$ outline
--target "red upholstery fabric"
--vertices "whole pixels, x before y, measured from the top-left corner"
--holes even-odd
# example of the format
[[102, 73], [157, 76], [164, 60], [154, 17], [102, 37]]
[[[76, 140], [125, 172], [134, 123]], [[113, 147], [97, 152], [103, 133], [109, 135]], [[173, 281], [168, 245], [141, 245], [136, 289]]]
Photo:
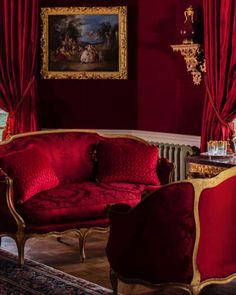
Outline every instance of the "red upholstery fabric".
[[200, 230], [201, 234], [197, 259], [197, 263], [201, 274], [201, 279], [203, 280], [214, 277], [218, 277], [221, 278], [226, 277], [235, 272], [236, 266], [236, 237], [235, 232], [236, 216], [235, 212], [236, 204], [236, 175], [214, 188], [204, 190], [201, 195], [199, 205]]
[[159, 181], [157, 176], [156, 171], [158, 156], [158, 148], [153, 146], [146, 145], [138, 142], [119, 142], [101, 141], [98, 146], [97, 153], [97, 172], [96, 177], [99, 181], [104, 182], [123, 182], [140, 183], [150, 185], [158, 185]]
[[[136, 204], [140, 201], [142, 193], [148, 188], [147, 186], [138, 184], [116, 183], [106, 183], [84, 182], [85, 183], [73, 184], [68, 184], [60, 185], [55, 188], [38, 194], [20, 206], [20, 211], [27, 224], [36, 225], [56, 224], [65, 223], [74, 221], [93, 220], [106, 217], [106, 210], [107, 204], [112, 204], [122, 202], [130, 204], [132, 206]], [[156, 187], [151, 187], [150, 189], [154, 189]]]
[[52, 136], [47, 136], [47, 140], [44, 140], [42, 148], [44, 148], [46, 142], [46, 149], [48, 153], [52, 163], [52, 165], [61, 183], [73, 183], [91, 180], [93, 176], [94, 167], [93, 166], [93, 153], [95, 145], [98, 140], [98, 136], [96, 134], [84, 133], [77, 134], [69, 133], [63, 134], [55, 134]]
[[19, 201], [24, 202], [39, 192], [47, 190], [54, 187], [58, 185], [59, 181], [45, 153], [40, 152], [38, 148], [34, 147], [30, 147], [30, 148], [23, 150], [11, 153], [3, 158], [0, 159], [0, 164], [4, 171], [13, 179], [14, 189]]
[[195, 238], [195, 226], [193, 210], [194, 197], [194, 193], [192, 185], [188, 183], [177, 183], [160, 188], [149, 195], [134, 208], [125, 212], [127, 206], [113, 205], [114, 211], [110, 211], [109, 217], [110, 221], [110, 234], [106, 250], [108, 259], [111, 267], [114, 270], [121, 276], [128, 279], [137, 279], [153, 283], [177, 282], [190, 283], [193, 275], [192, 262], [192, 256]]
[[93, 178], [94, 168], [93, 166], [92, 155], [96, 144], [100, 138], [99, 134], [86, 132], [70, 132], [50, 133], [46, 134], [38, 134], [15, 139], [15, 140], [5, 145], [0, 146], [0, 157], [3, 157], [10, 152], [14, 152], [18, 150], [22, 150], [27, 148], [30, 146], [36, 146], [50, 159], [52, 167], [59, 179], [61, 183], [70, 183], [87, 181]]

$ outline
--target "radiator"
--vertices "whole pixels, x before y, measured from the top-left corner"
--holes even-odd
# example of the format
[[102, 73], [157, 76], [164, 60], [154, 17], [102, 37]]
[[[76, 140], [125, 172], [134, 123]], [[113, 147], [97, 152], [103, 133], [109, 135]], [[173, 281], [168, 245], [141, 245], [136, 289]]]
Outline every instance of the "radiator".
[[191, 155], [195, 155], [199, 153], [199, 149], [197, 147], [193, 146], [185, 145], [171, 144], [165, 143], [151, 142], [151, 144], [158, 146], [159, 150], [159, 157], [163, 157], [168, 159], [171, 162], [175, 164], [175, 169], [173, 177], [173, 181], [183, 180], [186, 179], [187, 175], [186, 174], [186, 170], [185, 157]]

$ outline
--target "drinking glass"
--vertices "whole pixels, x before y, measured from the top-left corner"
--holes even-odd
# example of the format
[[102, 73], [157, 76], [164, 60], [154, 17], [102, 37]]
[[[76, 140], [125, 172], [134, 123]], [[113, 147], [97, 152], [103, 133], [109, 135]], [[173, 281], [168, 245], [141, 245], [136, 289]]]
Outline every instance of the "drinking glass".
[[212, 140], [211, 140], [207, 142], [207, 151], [209, 155], [215, 155], [216, 151], [216, 142]]
[[226, 155], [227, 147], [227, 143], [225, 146], [225, 141], [220, 140], [220, 141], [217, 142], [217, 155], [222, 156]]

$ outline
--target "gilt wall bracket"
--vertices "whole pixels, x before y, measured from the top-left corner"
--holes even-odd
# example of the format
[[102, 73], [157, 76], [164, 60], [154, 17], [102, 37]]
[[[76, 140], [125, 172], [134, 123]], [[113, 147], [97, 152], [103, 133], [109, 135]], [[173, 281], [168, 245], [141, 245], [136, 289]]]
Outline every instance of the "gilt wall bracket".
[[196, 43], [194, 42], [195, 38], [196, 22], [196, 16], [192, 4], [184, 10], [184, 22], [182, 28], [180, 32], [183, 38], [182, 44], [171, 45], [174, 52], [180, 52], [184, 58], [187, 67], [187, 71], [191, 73], [193, 79], [193, 83], [196, 85], [200, 84], [202, 77], [202, 73], [206, 72], [206, 64], [204, 56], [204, 52], [201, 44]]
[[183, 56], [186, 63], [188, 73], [189, 72], [191, 72], [193, 78], [193, 82], [195, 85], [199, 85], [201, 81], [202, 77], [202, 73], [206, 72], [206, 65], [202, 47], [201, 45], [196, 43], [191, 43], [193, 44], [181, 44], [171, 45], [172, 48], [174, 52], [180, 52], [182, 56]]

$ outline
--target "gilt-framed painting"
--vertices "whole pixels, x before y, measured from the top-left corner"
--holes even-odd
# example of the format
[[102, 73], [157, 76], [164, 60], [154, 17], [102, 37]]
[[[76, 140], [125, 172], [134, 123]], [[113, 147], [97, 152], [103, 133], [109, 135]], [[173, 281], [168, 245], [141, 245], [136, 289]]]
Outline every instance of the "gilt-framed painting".
[[127, 7], [120, 6], [114, 7], [65, 7], [41, 8], [42, 30], [41, 42], [42, 60], [42, 65], [41, 72], [42, 78], [49, 79], [53, 78], [56, 79], [127, 79]]

